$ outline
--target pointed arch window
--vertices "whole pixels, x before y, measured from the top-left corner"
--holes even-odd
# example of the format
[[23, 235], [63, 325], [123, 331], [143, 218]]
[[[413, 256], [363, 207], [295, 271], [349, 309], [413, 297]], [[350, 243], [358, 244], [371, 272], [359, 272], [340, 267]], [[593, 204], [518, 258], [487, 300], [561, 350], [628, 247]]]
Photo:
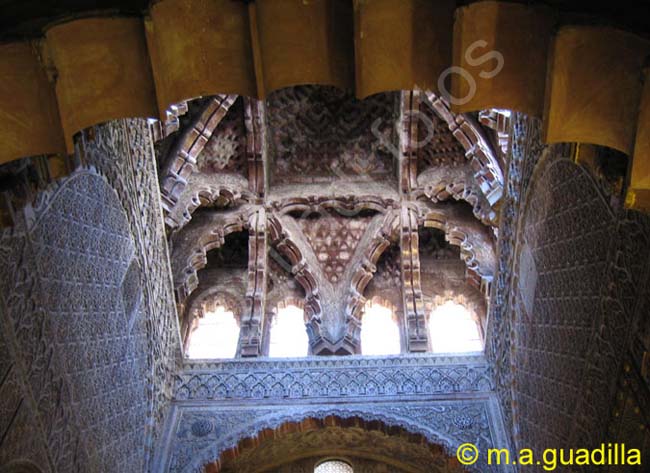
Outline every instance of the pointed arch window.
[[369, 301], [365, 306], [362, 318], [361, 333], [360, 337], [361, 341], [361, 352], [365, 355], [382, 355], [399, 354], [401, 350], [400, 335], [399, 326], [393, 310], [387, 306]]
[[277, 312], [271, 322], [270, 332], [269, 353], [269, 357], [303, 357], [308, 355], [309, 347], [309, 340], [305, 325], [303, 309], [294, 305], [278, 306]]
[[483, 350], [483, 343], [478, 323], [472, 316], [469, 310], [462, 305], [452, 301], [448, 301], [443, 304], [435, 308], [431, 313], [429, 321], [429, 332], [432, 350], [434, 353], [450, 353], [475, 352]]
[[187, 357], [195, 359], [207, 359], [230, 358], [235, 358], [238, 344], [240, 328], [237, 320], [233, 312], [226, 309], [224, 306], [219, 305], [208, 311], [206, 311], [202, 317], [198, 319], [196, 326], [190, 336], [187, 352]]

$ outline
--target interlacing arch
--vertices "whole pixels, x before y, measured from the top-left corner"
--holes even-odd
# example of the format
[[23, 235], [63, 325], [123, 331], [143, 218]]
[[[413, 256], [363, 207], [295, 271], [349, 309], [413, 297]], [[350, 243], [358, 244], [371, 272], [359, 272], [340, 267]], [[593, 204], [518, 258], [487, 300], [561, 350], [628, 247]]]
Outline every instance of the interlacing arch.
[[493, 238], [487, 228], [479, 222], [472, 218], [464, 219], [454, 212], [452, 207], [442, 207], [435, 210], [428, 208], [420, 208], [419, 226], [439, 229], [444, 232], [446, 241], [460, 248], [461, 256], [467, 267], [467, 280], [473, 287], [488, 289], [493, 277], [496, 260]]
[[306, 316], [310, 319], [310, 324], [314, 329], [318, 329], [320, 315], [322, 310], [317, 280], [310, 266], [304, 257], [299, 247], [294, 241], [277, 216], [270, 216], [268, 224], [270, 245], [286, 258], [291, 266], [291, 272], [299, 283], [305, 289], [305, 301], [304, 308]]
[[391, 241], [395, 241], [398, 237], [399, 227], [399, 214], [395, 212], [391, 212], [386, 215], [382, 224], [377, 230], [364, 250], [356, 270], [352, 275], [350, 282], [350, 286], [347, 305], [346, 306], [346, 319], [354, 318], [358, 320], [365, 304], [366, 300], [363, 295], [364, 291], [377, 269], [376, 265], [384, 251], [390, 246]]
[[181, 304], [192, 291], [197, 287], [199, 282], [197, 272], [207, 265], [207, 253], [211, 250], [218, 248], [224, 244], [226, 235], [235, 232], [240, 232], [248, 229], [248, 219], [252, 211], [245, 207], [240, 209], [231, 209], [218, 213], [202, 213], [194, 218], [181, 232], [172, 235], [172, 245], [171, 256], [173, 277], [177, 299], [177, 303]]
[[230, 292], [228, 287], [215, 286], [207, 289], [199, 294], [193, 293], [189, 297], [186, 305], [185, 314], [181, 322], [181, 335], [184, 352], [187, 350], [191, 335], [197, 324], [199, 319], [207, 312], [212, 310], [217, 306], [221, 306], [226, 310], [232, 312], [240, 320], [246, 309], [243, 299], [237, 294]]
[[[237, 98], [237, 95], [225, 95], [221, 94], [213, 96], [197, 120], [187, 130], [180, 139], [173, 156], [169, 158], [161, 175], [161, 194], [163, 208], [167, 214], [173, 209], [187, 184], [187, 178], [195, 169], [197, 158], [204, 148], [210, 138]], [[175, 222], [167, 220], [168, 225], [174, 226]]]
[[[232, 446], [222, 449], [215, 445], [198, 452], [191, 467], [202, 468], [208, 473], [220, 473], [225, 466], [266, 443], [281, 440], [289, 436], [321, 431], [328, 428], [356, 429], [368, 432], [375, 432], [395, 438], [399, 438], [407, 444], [428, 446], [434, 455], [453, 457], [451, 446], [456, 443], [453, 439], [442, 436], [405, 419], [374, 414], [363, 410], [340, 411], [336, 409], [325, 410], [316, 408], [313, 412], [292, 417], [287, 415], [268, 420], [257, 428], [253, 436], [248, 429], [234, 433], [231, 437], [234, 441]], [[400, 467], [400, 462], [393, 458], [380, 458], [385, 463]], [[323, 455], [328, 449], [324, 444], [316, 454]]]
[[426, 91], [425, 96], [437, 115], [447, 123], [454, 136], [466, 150], [466, 158], [472, 162], [472, 166], [475, 170], [475, 178], [489, 203], [493, 206], [502, 198], [505, 179], [502, 170], [493, 148], [478, 123], [468, 114], [454, 114], [451, 110], [448, 102], [431, 91]]

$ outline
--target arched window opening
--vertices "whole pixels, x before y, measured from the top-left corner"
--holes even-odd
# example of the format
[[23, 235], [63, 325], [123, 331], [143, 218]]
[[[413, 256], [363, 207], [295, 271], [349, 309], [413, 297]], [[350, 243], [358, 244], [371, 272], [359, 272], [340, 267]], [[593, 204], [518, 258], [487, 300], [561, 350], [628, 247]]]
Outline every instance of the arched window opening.
[[399, 354], [401, 350], [399, 326], [391, 309], [380, 304], [368, 302], [365, 307], [362, 319], [361, 336], [361, 352], [365, 355], [382, 355]]
[[467, 309], [462, 305], [452, 301], [448, 301], [433, 310], [430, 317], [429, 324], [429, 331], [432, 349], [433, 352], [440, 353], [474, 352], [483, 350], [483, 344], [478, 324]]
[[279, 307], [276, 314], [271, 321], [270, 333], [269, 352], [269, 357], [300, 357], [307, 356], [309, 348], [309, 340], [305, 326], [303, 309], [293, 305], [288, 305], [283, 307]]
[[228, 311], [224, 307], [219, 305], [212, 310], [204, 313], [203, 317], [199, 318], [195, 328], [190, 337], [187, 353], [188, 358], [198, 359], [215, 358], [233, 358], [236, 354], [238, 344], [240, 327], [232, 311]]
[[350, 464], [344, 461], [340, 460], [327, 460], [318, 464], [314, 469], [314, 473], [353, 473], [354, 470]]

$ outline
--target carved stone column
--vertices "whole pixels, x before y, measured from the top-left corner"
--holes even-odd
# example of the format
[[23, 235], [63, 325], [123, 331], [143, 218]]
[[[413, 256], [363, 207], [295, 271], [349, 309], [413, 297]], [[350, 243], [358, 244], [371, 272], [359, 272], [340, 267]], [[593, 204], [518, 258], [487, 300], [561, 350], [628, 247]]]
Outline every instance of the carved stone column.
[[412, 352], [425, 352], [428, 348], [428, 336], [426, 328], [426, 321], [420, 277], [419, 242], [416, 210], [404, 205], [401, 210], [401, 224], [400, 233], [402, 277], [404, 304], [404, 316], [406, 327], [407, 351]]
[[262, 206], [249, 217], [249, 250], [248, 273], [246, 296], [246, 311], [241, 318], [240, 337], [240, 353], [242, 357], [254, 357], [262, 354], [262, 325], [264, 320], [266, 289], [267, 252], [266, 211]]

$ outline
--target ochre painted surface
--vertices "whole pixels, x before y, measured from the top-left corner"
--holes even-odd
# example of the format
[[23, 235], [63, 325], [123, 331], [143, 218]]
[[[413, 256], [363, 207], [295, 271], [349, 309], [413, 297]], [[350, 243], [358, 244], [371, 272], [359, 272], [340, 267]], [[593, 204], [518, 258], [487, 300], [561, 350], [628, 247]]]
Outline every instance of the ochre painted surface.
[[642, 209], [640, 205], [643, 205], [643, 210], [650, 210], [650, 68], [646, 68], [644, 75], [645, 78], [638, 118], [638, 124], [632, 163], [628, 195], [626, 202], [632, 208]]
[[[455, 72], [451, 73], [452, 110], [457, 113], [475, 111], [491, 108], [500, 108], [514, 110], [541, 117], [543, 111], [547, 55], [556, 18], [554, 11], [546, 7], [485, 0], [456, 10], [453, 51], [454, 66], [463, 69], [462, 73]], [[504, 58], [500, 63], [496, 56]]]
[[632, 34], [611, 28], [587, 26], [567, 26], [559, 30], [555, 39], [549, 69], [545, 114], [545, 138], [547, 143], [564, 142], [590, 143], [610, 147], [631, 155], [637, 126], [638, 110], [642, 86], [641, 75], [644, 59], [650, 52], [650, 43]]
[[62, 123], [68, 151], [72, 151], [72, 137], [75, 133], [93, 125], [115, 119], [133, 117], [153, 117], [158, 116], [155, 91], [142, 20], [138, 18], [89, 18], [58, 25], [48, 30], [46, 34], [47, 45], [58, 74], [56, 89]]
[[416, 89], [438, 91], [437, 82], [444, 69], [448, 68], [451, 64], [454, 1], [442, 0], [433, 2], [425, 0], [354, 0], [355, 27], [356, 93], [359, 99], [380, 92], [392, 90], [411, 90]]
[[302, 84], [332, 85], [347, 90], [354, 90], [354, 68], [353, 19], [352, 3], [345, 0], [259, 0], [255, 3], [261, 63], [263, 71], [264, 88], [267, 93], [285, 87]]
[[251, 44], [251, 35], [248, 16], [248, 9], [244, 2], [228, 0], [164, 0], [151, 7], [151, 21], [147, 23], [147, 32], [156, 83], [159, 108], [162, 115], [170, 105], [192, 98], [223, 93], [253, 96], [257, 95]]
[[12, 43], [0, 46], [0, 127], [0, 163], [28, 156], [59, 153], [64, 151], [64, 146], [53, 84], [49, 82], [37, 58], [32, 43]]

